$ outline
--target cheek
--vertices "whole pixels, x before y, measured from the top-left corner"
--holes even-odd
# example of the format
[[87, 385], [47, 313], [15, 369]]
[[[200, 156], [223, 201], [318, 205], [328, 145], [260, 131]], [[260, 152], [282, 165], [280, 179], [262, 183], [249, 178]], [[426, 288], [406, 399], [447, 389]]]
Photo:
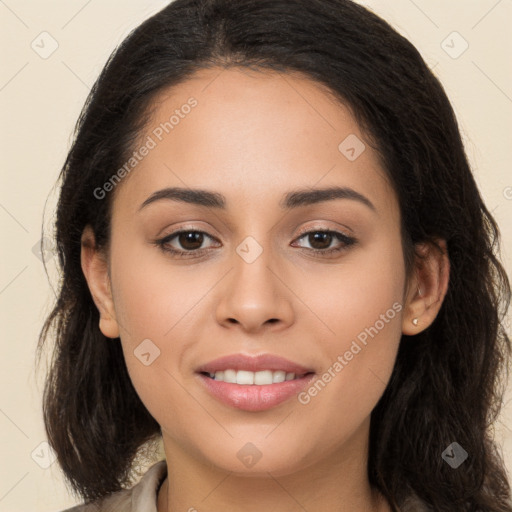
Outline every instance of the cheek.
[[[176, 429], [180, 428], [180, 419], [198, 412], [194, 410], [194, 403], [179, 382], [179, 372], [184, 357], [196, 338], [198, 305], [216, 279], [216, 275], [207, 276], [202, 272], [183, 266], [174, 266], [155, 248], [144, 247], [127, 249], [119, 238], [115, 247], [112, 243], [111, 265], [112, 270], [113, 293], [116, 317], [120, 326], [122, 348], [129, 375], [137, 393], [148, 410], [161, 425], [172, 423]], [[181, 415], [175, 415], [174, 410], [179, 410]]]
[[404, 273], [400, 252], [382, 245], [381, 250], [360, 254], [357, 263], [347, 261], [346, 267], [330, 275], [322, 296], [319, 286], [310, 296], [312, 307], [318, 311], [324, 324], [330, 329], [316, 342], [324, 355], [325, 366], [309, 388], [298, 398], [312, 424], [311, 428], [321, 428], [327, 438], [335, 439], [341, 430], [347, 433], [355, 431], [370, 414], [384, 391], [392, 372], [402, 332], [401, 327]]
[[119, 321], [123, 340], [132, 344], [140, 343], [143, 339], [148, 338], [162, 342], [171, 338], [174, 332], [187, 324], [193, 316], [193, 308], [205, 294], [211, 284], [205, 280], [204, 272], [200, 272], [189, 266], [174, 264], [163, 255], [158, 248], [140, 244], [131, 247], [129, 251], [123, 246], [125, 241], [119, 240], [117, 246], [112, 252], [112, 268], [116, 270], [112, 277], [114, 288], [114, 300], [116, 315]]

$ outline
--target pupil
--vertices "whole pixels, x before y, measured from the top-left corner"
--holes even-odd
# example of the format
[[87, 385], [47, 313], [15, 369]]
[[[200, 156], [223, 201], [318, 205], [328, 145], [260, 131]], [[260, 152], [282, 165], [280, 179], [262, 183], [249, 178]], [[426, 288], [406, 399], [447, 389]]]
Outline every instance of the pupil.
[[[203, 237], [202, 233], [196, 232], [187, 232], [179, 235], [179, 240], [181, 245], [186, 249], [193, 250], [201, 247], [203, 241]], [[313, 235], [309, 234], [311, 246], [314, 246], [314, 244], [320, 242], [320, 247], [316, 246], [315, 248], [320, 248], [320, 249], [329, 247], [333, 236], [329, 233], [315, 232]], [[311, 243], [311, 239], [313, 239], [313, 243]]]
[[[179, 235], [179, 241], [182, 246], [186, 249], [192, 250], [200, 247], [203, 241], [203, 237], [202, 233], [196, 232], [186, 232], [188, 233], [183, 233]], [[192, 243], [192, 247], [188, 244]]]
[[[321, 241], [325, 242], [327, 240], [328, 243], [321, 245], [321, 247], [315, 247], [318, 248], [328, 248], [331, 242], [332, 235], [328, 233], [323, 233], [317, 232], [312, 235], [315, 240], [317, 241]], [[314, 248], [314, 244], [311, 244], [313, 246]], [[311, 243], [311, 239], [310, 242]]]

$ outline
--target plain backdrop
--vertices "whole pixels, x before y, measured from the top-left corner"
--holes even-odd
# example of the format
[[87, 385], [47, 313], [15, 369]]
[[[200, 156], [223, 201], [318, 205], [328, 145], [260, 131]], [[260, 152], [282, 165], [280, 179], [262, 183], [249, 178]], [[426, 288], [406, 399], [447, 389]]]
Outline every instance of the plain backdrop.
[[[46, 446], [41, 409], [43, 375], [35, 370], [34, 357], [38, 334], [54, 298], [51, 285], [57, 282], [55, 259], [50, 256], [48, 281], [38, 251], [44, 212], [44, 229], [50, 229], [57, 195], [55, 183], [70, 145], [72, 131], [87, 94], [111, 52], [133, 28], [169, 2], [161, 0], [131, 1], [97, 0], [71, 0], [49, 1], [0, 0], [0, 27], [2, 54], [0, 73], [1, 151], [0, 227], [1, 231], [0, 303], [2, 334], [2, 352], [0, 360], [0, 512], [54, 512], [77, 503], [66, 491], [62, 474]], [[512, 174], [510, 168], [512, 153], [512, 69], [510, 65], [512, 2], [504, 0], [366, 0], [360, 1], [388, 21], [414, 44], [443, 84], [456, 112], [468, 154], [482, 195], [499, 224], [502, 234], [502, 260], [511, 276], [512, 232]], [[503, 450], [508, 469], [512, 467], [512, 405], [510, 392], [505, 398], [506, 405], [494, 431]]]

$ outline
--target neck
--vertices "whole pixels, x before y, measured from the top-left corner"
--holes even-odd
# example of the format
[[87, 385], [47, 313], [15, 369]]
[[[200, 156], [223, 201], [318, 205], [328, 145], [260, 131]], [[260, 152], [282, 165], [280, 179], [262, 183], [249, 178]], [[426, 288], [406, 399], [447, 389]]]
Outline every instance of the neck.
[[158, 512], [175, 512], [179, 510], [194, 512], [211, 512], [221, 510], [225, 512], [260, 512], [264, 510], [285, 510], [289, 512], [318, 512], [327, 510], [341, 512], [389, 512], [391, 508], [382, 495], [371, 488], [367, 475], [367, 437], [361, 436], [348, 440], [342, 448], [329, 454], [321, 460], [284, 475], [276, 476], [269, 472], [252, 476], [244, 476], [209, 465], [199, 461], [183, 451], [179, 445], [163, 436], [169, 474], [160, 489], [158, 497]]

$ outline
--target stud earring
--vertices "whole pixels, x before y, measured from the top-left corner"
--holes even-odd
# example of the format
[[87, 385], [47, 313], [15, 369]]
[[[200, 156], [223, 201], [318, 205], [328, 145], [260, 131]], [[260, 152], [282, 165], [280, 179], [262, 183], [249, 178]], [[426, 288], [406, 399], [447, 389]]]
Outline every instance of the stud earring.
[[414, 318], [413, 320], [412, 318], [412, 322], [416, 327], [418, 324], [418, 318]]

